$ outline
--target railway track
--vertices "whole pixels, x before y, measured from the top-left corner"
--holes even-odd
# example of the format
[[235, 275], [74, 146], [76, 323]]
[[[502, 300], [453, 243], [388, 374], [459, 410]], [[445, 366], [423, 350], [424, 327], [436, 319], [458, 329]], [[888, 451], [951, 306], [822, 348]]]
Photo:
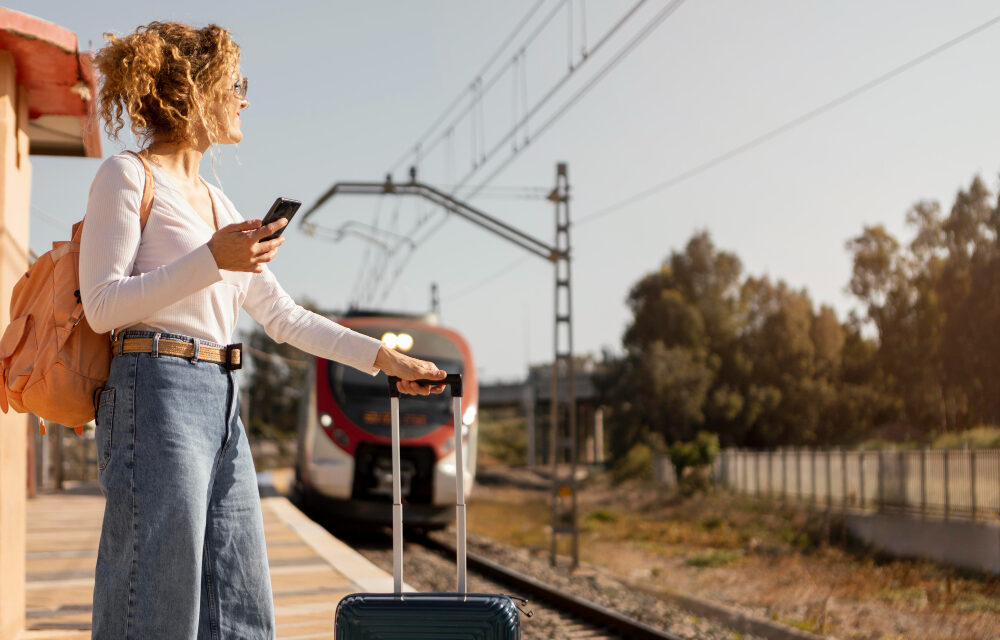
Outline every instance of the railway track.
[[[550, 567], [547, 560], [532, 557], [525, 551], [470, 538], [467, 553], [468, 591], [482, 593], [506, 593], [528, 599], [527, 603], [518, 602], [522, 615], [522, 640], [608, 640], [625, 638], [679, 640], [762, 640], [760, 636], [739, 633], [706, 619], [694, 616], [660, 599], [637, 591], [600, 573], [581, 572], [570, 575]], [[450, 541], [454, 534], [442, 531], [429, 534], [407, 534], [404, 543], [404, 580], [416, 589], [425, 592], [451, 592], [456, 588], [455, 550]], [[392, 542], [388, 530], [352, 529], [341, 520], [313, 512], [313, 519], [386, 572], [392, 573]]]
[[[593, 602], [568, 593], [563, 590], [472, 552], [467, 552], [467, 564], [470, 574], [474, 572], [495, 585], [494, 591], [510, 593], [531, 598], [531, 617], [542, 612], [546, 618], [561, 620], [560, 626], [566, 638], [578, 639], [612, 639], [623, 638], [641, 640], [684, 640], [681, 636], [660, 630]], [[409, 537], [410, 541], [438, 554], [444, 559], [453, 561], [456, 553], [454, 546], [426, 535], [416, 535]]]

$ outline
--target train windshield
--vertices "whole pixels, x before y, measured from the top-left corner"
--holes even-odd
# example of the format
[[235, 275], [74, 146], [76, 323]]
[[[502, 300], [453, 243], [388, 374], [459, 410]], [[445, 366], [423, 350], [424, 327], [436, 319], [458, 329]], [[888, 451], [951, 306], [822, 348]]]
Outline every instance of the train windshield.
[[[372, 433], [388, 436], [390, 428], [388, 390], [385, 373], [381, 372], [373, 376], [346, 365], [330, 361], [328, 365], [329, 382], [334, 399], [348, 418], [356, 425]], [[446, 392], [427, 396], [402, 395], [400, 399], [401, 428], [405, 431], [407, 437], [414, 437], [434, 429], [451, 419], [450, 393]], [[432, 361], [440, 368], [450, 373], [464, 373], [462, 354], [451, 340], [438, 334], [417, 329], [408, 329], [402, 332], [412, 337], [413, 346], [407, 354], [419, 359]], [[365, 327], [358, 330], [364, 334], [379, 338], [387, 332], [395, 332], [392, 326], [380, 327]]]

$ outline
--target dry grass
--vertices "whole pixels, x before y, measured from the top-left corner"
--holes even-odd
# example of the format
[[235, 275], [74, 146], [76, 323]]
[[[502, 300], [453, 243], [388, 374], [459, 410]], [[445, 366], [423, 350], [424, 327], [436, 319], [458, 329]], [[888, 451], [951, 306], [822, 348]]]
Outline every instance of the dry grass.
[[[722, 602], [806, 630], [847, 638], [874, 640], [901, 638], [983, 640], [1000, 637], [1000, 585], [995, 578], [976, 576], [921, 561], [888, 560], [857, 549], [850, 550], [827, 543], [831, 523], [805, 509], [781, 506], [722, 493], [683, 500], [637, 484], [615, 487], [600, 478], [580, 491], [581, 560], [650, 587], [692, 594]], [[494, 487], [478, 487], [469, 507], [469, 529], [511, 545], [548, 549], [550, 512], [548, 492]], [[568, 537], [562, 537], [561, 552], [568, 551]]]

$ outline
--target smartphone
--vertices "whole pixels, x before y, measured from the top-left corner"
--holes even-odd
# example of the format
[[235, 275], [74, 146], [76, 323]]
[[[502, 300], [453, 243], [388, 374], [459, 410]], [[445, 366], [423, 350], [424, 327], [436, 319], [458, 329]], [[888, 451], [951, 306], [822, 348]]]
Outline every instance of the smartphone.
[[[288, 219], [289, 223], [301, 205], [301, 202], [283, 197], [278, 197], [274, 202], [261, 223], [263, 227], [280, 218], [284, 218]], [[259, 240], [259, 242], [269, 241], [278, 237], [289, 227], [286, 226], [274, 233], [266, 237]]]

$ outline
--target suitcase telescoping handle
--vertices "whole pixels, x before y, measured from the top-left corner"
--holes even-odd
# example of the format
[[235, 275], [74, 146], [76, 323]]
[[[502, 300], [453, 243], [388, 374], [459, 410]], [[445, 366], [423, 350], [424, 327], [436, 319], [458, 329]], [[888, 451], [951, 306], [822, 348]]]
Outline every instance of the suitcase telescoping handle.
[[[467, 593], [466, 548], [466, 507], [464, 493], [464, 469], [462, 445], [463, 436], [462, 405], [462, 374], [449, 374], [442, 380], [416, 380], [425, 386], [446, 384], [451, 388], [453, 411], [455, 458], [457, 549], [457, 570], [458, 594]], [[391, 408], [391, 422], [393, 501], [392, 511], [393, 523], [393, 544], [394, 594], [402, 594], [403, 571], [402, 558], [403, 537], [401, 493], [399, 395], [397, 384], [401, 379], [394, 376], [388, 376], [388, 380]]]

